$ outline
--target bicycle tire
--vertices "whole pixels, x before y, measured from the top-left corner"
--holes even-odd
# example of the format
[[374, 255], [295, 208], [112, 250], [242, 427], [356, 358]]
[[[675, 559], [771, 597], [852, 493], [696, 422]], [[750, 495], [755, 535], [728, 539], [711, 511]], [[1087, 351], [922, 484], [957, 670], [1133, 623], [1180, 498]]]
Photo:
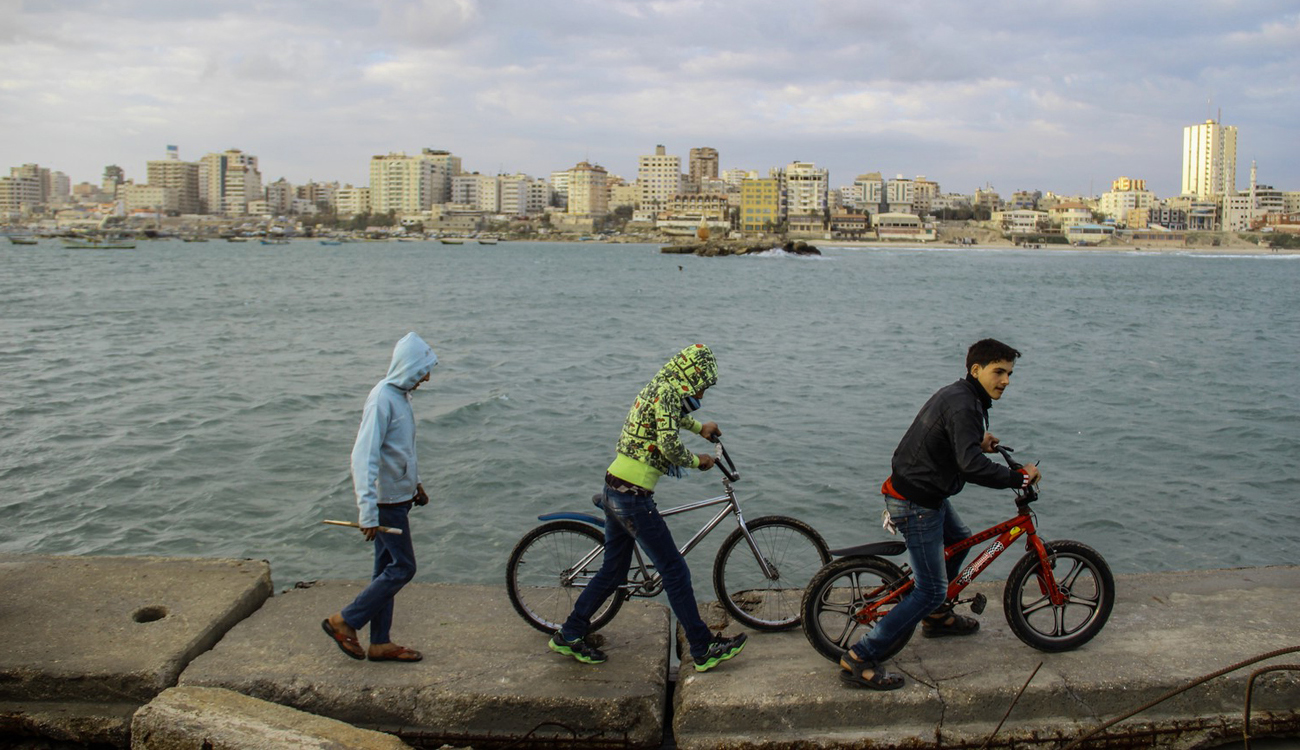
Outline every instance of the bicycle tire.
[[[826, 658], [837, 663], [846, 650], [872, 629], [873, 625], [858, 623], [850, 617], [850, 613], [858, 610], [870, 601], [879, 600], [910, 580], [897, 565], [883, 558], [874, 556], [852, 556], [837, 560], [822, 568], [809, 583], [802, 602], [802, 623], [804, 635], [816, 651]], [[883, 662], [901, 650], [914, 634], [914, 627], [902, 634], [879, 659]]]
[[[598, 570], [603, 560], [603, 554], [595, 556], [580, 574], [578, 581], [566, 585], [561, 582], [565, 572], [594, 549], [604, 544], [604, 533], [596, 527], [575, 520], [558, 520], [545, 523], [529, 531], [514, 547], [507, 563], [506, 580], [510, 601], [520, 616], [533, 627], [545, 633], [552, 633], [560, 629], [585, 585]], [[626, 597], [626, 590], [616, 589], [591, 619], [589, 632], [595, 632], [608, 623], [618, 612]]]
[[[1072, 650], [1086, 643], [1099, 633], [1107, 621], [1114, 605], [1115, 587], [1113, 576], [1106, 562], [1096, 550], [1079, 542], [1062, 540], [1045, 543], [1058, 585], [1068, 596], [1067, 603], [1059, 607], [1052, 604], [1038, 575], [1042, 563], [1032, 550], [1019, 560], [1008, 577], [1004, 591], [1004, 612], [1010, 628], [1023, 642], [1041, 651], [1056, 652]], [[1060, 570], [1062, 561], [1070, 563], [1070, 567]]]
[[764, 516], [745, 524], [763, 556], [778, 575], [773, 580], [763, 574], [741, 529], [737, 528], [723, 541], [716, 556], [713, 571], [714, 589], [719, 601], [731, 616], [746, 626], [760, 631], [778, 631], [792, 629], [800, 624], [803, 593], [813, 575], [831, 560], [829, 549], [822, 537], [809, 525], [796, 519], [782, 516]]

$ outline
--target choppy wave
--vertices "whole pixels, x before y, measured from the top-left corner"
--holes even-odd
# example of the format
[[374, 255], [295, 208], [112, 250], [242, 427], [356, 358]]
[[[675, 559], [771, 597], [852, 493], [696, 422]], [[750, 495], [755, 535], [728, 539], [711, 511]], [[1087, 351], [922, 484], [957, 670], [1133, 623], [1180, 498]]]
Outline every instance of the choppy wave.
[[[821, 257], [772, 252], [760, 262], [659, 255], [655, 247], [511, 243], [472, 253], [418, 242], [389, 246], [247, 248], [156, 242], [116, 255], [0, 249], [0, 507], [0, 552], [223, 555], [269, 559], [278, 581], [364, 577], [370, 566], [356, 533], [319, 525], [320, 519], [354, 517], [348, 458], [364, 397], [386, 370], [393, 342], [410, 329], [432, 342], [441, 360], [432, 381], [414, 394], [423, 479], [434, 501], [413, 518], [422, 580], [497, 583], [509, 549], [542, 511], [589, 508], [633, 395], [670, 355], [692, 340], [710, 343], [720, 359], [720, 383], [706, 398], [702, 415], [719, 422], [744, 479], [737, 485], [748, 515], [789, 514], [808, 520], [835, 546], [878, 538], [878, 489], [899, 436], [932, 390], [959, 377], [966, 345], [996, 335], [1024, 351], [1009, 392], [992, 410], [994, 433], [1041, 463], [1046, 479], [1038, 516], [1046, 537], [1079, 539], [1102, 550], [1119, 572], [1290, 563], [1300, 538], [1300, 432], [1300, 308], [1294, 301], [1300, 265], [1251, 263], [1294, 256], [826, 247]], [[1008, 495], [971, 486], [957, 504], [969, 526], [989, 525], [1012, 511]], [[716, 473], [662, 482], [658, 499], [667, 506], [717, 493]], [[691, 557], [705, 571], [723, 528]], [[673, 518], [674, 532], [687, 535], [705, 518]]]

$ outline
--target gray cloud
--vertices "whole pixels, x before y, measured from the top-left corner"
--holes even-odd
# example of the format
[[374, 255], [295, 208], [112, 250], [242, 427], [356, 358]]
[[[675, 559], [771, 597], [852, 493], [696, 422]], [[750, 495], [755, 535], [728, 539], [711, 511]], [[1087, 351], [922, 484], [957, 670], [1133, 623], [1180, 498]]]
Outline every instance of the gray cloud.
[[969, 191], [990, 181], [999, 190], [1101, 191], [1120, 174], [1144, 178], [1161, 195], [1176, 193], [1182, 128], [1221, 106], [1225, 122], [1239, 126], [1241, 159], [1260, 158], [1262, 179], [1283, 188], [1300, 189], [1294, 129], [1300, 105], [1300, 14], [1286, 1], [1150, 3], [1080, 0], [1047, 4], [930, 2], [906, 9], [893, 3], [644, 1], [638, 0], [374, 0], [370, 2], [229, 0], [220, 4], [106, 0], [28, 3], [0, 0], [0, 168], [34, 161], [82, 179], [96, 179], [106, 163], [119, 163], [137, 178], [167, 143], [179, 143], [186, 159], [233, 146], [258, 155], [267, 178], [365, 180], [371, 154], [433, 146], [454, 150], [470, 169], [545, 174], [588, 158], [631, 178], [637, 157], [661, 142], [681, 155], [695, 145], [718, 147], [724, 166], [764, 170], [799, 158], [830, 167], [835, 185], [868, 171], [928, 175], [949, 190]]

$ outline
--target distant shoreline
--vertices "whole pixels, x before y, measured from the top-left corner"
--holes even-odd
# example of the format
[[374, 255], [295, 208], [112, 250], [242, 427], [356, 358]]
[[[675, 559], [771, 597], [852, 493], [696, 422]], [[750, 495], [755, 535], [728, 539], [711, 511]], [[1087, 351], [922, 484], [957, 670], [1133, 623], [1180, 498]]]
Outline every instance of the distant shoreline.
[[809, 241], [821, 248], [834, 247], [849, 249], [926, 249], [959, 251], [964, 250], [1022, 250], [1119, 253], [1172, 255], [1184, 254], [1207, 255], [1252, 255], [1265, 256], [1298, 255], [1300, 250], [1283, 248], [1264, 248], [1248, 246], [1186, 246], [1170, 247], [1111, 245], [1084, 246], [1044, 244], [1029, 248], [1008, 242], [980, 243], [965, 245], [942, 243], [906, 243], [895, 241], [865, 241], [835, 240], [818, 243]]

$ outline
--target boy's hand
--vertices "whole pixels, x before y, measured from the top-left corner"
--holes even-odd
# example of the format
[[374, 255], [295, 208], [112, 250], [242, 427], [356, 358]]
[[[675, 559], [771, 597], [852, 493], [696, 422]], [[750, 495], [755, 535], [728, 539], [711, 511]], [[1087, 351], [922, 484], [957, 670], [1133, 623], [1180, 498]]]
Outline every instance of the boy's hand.
[[718, 426], [715, 422], [707, 422], [702, 424], [700, 436], [714, 443], [720, 436], [721, 432]]
[[412, 499], [416, 506], [423, 506], [428, 504], [429, 500], [428, 496], [423, 488], [421, 483], [417, 483], [416, 492]]
[[1022, 467], [1031, 485], [1037, 485], [1041, 478], [1041, 473], [1037, 466], [1033, 464], [1029, 464]]
[[702, 471], [706, 471], [712, 468], [715, 462], [713, 456], [706, 454], [697, 454], [699, 461], [698, 469]]
[[1000, 443], [999, 439], [990, 433], [986, 431], [980, 444], [981, 449], [983, 453], [993, 453]]
[[373, 542], [378, 531], [378, 526], [374, 527], [362, 527], [360, 530], [367, 542]]

